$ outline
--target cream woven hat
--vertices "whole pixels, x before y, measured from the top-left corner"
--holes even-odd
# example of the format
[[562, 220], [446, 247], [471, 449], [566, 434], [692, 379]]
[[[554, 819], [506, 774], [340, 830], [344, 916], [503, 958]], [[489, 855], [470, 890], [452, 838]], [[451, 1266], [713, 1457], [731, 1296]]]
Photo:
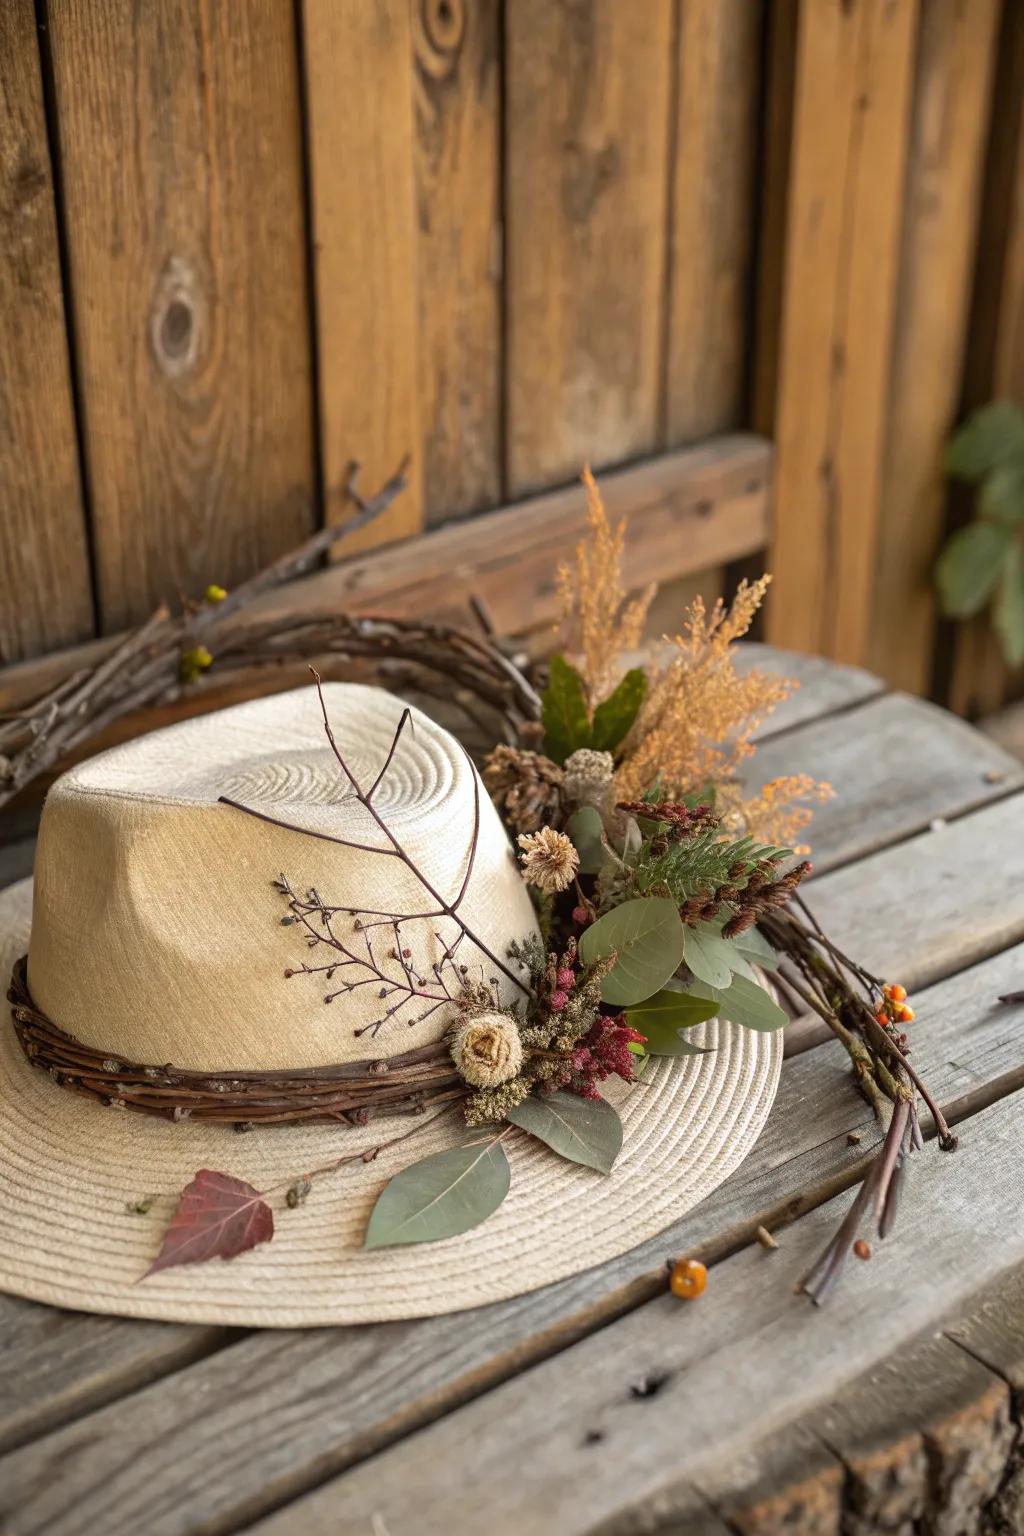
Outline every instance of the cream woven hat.
[[[276, 1211], [274, 1241], [233, 1258], [161, 1271], [141, 1282], [184, 1187], [202, 1167], [225, 1170], [261, 1190], [382, 1139], [382, 1123], [261, 1126], [241, 1136], [225, 1125], [151, 1118], [77, 1094], [29, 1064], [9, 1017], [0, 1033], [0, 1289], [86, 1311], [195, 1322], [288, 1327], [404, 1318], [459, 1310], [533, 1289], [613, 1257], [655, 1234], [711, 1192], [744, 1158], [768, 1115], [781, 1064], [781, 1035], [750, 1031], [716, 1018], [691, 1035], [712, 1054], [652, 1062], [641, 1084], [608, 1088], [625, 1126], [622, 1152], [608, 1177], [565, 1162], [523, 1134], [509, 1142], [512, 1192], [491, 1219], [461, 1236], [399, 1249], [362, 1249], [367, 1219], [381, 1188], [410, 1158], [399, 1146], [322, 1178], [301, 1207]], [[190, 720], [96, 757], [60, 778], [47, 796], [34, 877], [0, 894], [0, 964], [4, 977], [26, 951], [32, 1002], [82, 1045], [132, 1060], [229, 1075], [388, 1056], [442, 1038], [452, 1010], [398, 1011], [381, 1025], [380, 990], [365, 985], [325, 1006], [322, 977], [283, 974], [303, 962], [294, 927], [282, 923], [278, 874], [354, 911], [419, 913], [424, 907], [423, 885], [383, 849], [375, 825], [344, 781], [326, 741], [315, 691], [305, 688]], [[458, 958], [507, 1000], [510, 983], [489, 960], [534, 930], [533, 910], [499, 819], [462, 747], [417, 709], [389, 758], [403, 704], [380, 689], [329, 683], [323, 693], [335, 736], [360, 782], [378, 785], [373, 801], [447, 903], [465, 885], [463, 905], [482, 949], [465, 944]], [[458, 1130], [445, 1115], [416, 1137], [416, 1157], [456, 1143]], [[401, 928], [414, 947], [451, 944], [434, 917]], [[224, 796], [292, 827], [288, 829], [218, 803]], [[467, 827], [479, 830], [467, 877]], [[362, 845], [358, 850], [326, 840], [338, 834]], [[146, 1215], [128, 1208], [153, 1194]]]

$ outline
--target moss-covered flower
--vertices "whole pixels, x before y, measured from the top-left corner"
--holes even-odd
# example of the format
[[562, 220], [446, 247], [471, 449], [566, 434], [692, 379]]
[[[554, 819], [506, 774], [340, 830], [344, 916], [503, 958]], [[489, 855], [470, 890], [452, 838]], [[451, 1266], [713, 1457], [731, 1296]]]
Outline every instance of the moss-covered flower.
[[536, 832], [519, 835], [518, 842], [521, 852], [523, 875], [526, 882], [552, 894], [565, 890], [572, 882], [579, 867], [579, 855], [570, 838], [563, 833], [549, 827], [543, 827]]
[[453, 1038], [451, 1050], [457, 1069], [466, 1082], [477, 1088], [493, 1088], [517, 1076], [523, 1062], [523, 1049], [517, 1024], [510, 1015], [495, 1011], [472, 1016], [459, 1025]]

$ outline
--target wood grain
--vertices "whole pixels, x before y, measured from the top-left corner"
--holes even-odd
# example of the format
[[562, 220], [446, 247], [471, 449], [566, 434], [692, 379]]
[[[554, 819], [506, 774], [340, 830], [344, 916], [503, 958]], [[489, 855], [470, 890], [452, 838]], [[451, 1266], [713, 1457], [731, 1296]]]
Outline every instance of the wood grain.
[[146, 617], [159, 599], [248, 575], [309, 531], [312, 472], [312, 417], [305, 272], [297, 58], [290, 10], [266, 0], [254, 0], [241, 27], [228, 9], [185, 0], [141, 7], [124, 0], [97, 7], [75, 0], [55, 0], [48, 10], [58, 107], [74, 324], [102, 625], [107, 632]]
[[505, 11], [506, 102], [505, 211], [506, 289], [507, 491], [516, 496], [574, 475], [588, 459], [597, 467], [653, 450], [658, 440], [662, 366], [672, 13], [669, 0], [626, 6], [611, 0], [518, 0]]
[[1024, 765], [994, 744], [983, 745], [978, 732], [944, 710], [902, 694], [893, 694], [847, 711], [840, 721], [825, 719], [761, 744], [745, 778], [751, 791], [799, 766], [800, 771], [831, 784], [836, 796], [817, 808], [808, 834], [816, 873], [862, 858], [897, 839], [926, 829], [935, 818], [958, 816], [1024, 785]]
[[12, 0], [0, 9], [0, 305], [5, 334], [0, 353], [0, 462], [3, 472], [3, 515], [0, 519], [0, 662], [8, 662], [84, 639], [93, 632], [93, 613], [58, 251], [53, 182], [47, 136], [33, 0]]
[[983, 0], [967, 8], [958, 0], [939, 0], [922, 8], [911, 121], [884, 460], [879, 498], [879, 534], [873, 584], [873, 620], [869, 662], [891, 685], [926, 695], [931, 690], [936, 616], [934, 565], [942, 540], [945, 505], [944, 450], [958, 409], [971, 291], [1000, 8], [995, 0]]
[[414, 0], [412, 7], [418, 286], [419, 411], [424, 463], [424, 497], [427, 523], [436, 523], [495, 505], [501, 500], [502, 456], [501, 105], [500, 76], [501, 41], [498, 0]]
[[[119, 1403], [114, 1403], [0, 1461], [0, 1509], [12, 1522], [10, 1536], [43, 1528], [52, 1536], [100, 1527], [111, 1536], [126, 1536], [141, 1524], [154, 1536], [187, 1530], [231, 1528], [413, 1430], [644, 1301], [660, 1283], [659, 1270], [666, 1253], [697, 1250], [710, 1261], [751, 1243], [758, 1220], [779, 1228], [854, 1179], [877, 1135], [869, 1110], [850, 1085], [843, 1050], [836, 1043], [788, 1065], [771, 1119], [760, 1141], [736, 1175], [676, 1226], [606, 1266], [509, 1302], [445, 1318], [370, 1327], [258, 1333]], [[988, 1003], [1024, 965], [1023, 946], [936, 987], [917, 999], [921, 1024], [916, 1060], [944, 1104], [1020, 1064], [1021, 1009], [994, 1010]], [[780, 1250], [760, 1257], [748, 1296], [788, 1295], [784, 1269], [796, 1229], [779, 1232]], [[909, 1256], [915, 1287], [928, 1267], [913, 1232], [900, 1231], [894, 1245]], [[717, 1290], [708, 1292], [712, 1320], [721, 1320], [736, 1303], [718, 1300]], [[644, 1366], [625, 1353], [626, 1366], [639, 1381]], [[931, 1148], [919, 1169], [947, 1161]], [[973, 1125], [964, 1128], [965, 1158], [974, 1141]], [[846, 1142], [851, 1129], [864, 1137], [858, 1148]], [[249, 1469], [259, 1464], [260, 1484], [254, 1488]], [[198, 1422], [187, 1405], [205, 1404]]]
[[423, 524], [423, 504], [417, 337], [418, 320], [412, 71], [413, 54], [409, 0], [384, 0], [369, 6], [358, 0], [302, 0], [319, 370], [319, 419], [326, 519], [341, 519], [346, 509], [345, 487], [351, 462], [361, 462], [366, 487], [382, 485], [404, 453], [412, 453], [409, 490], [379, 521], [356, 536], [346, 552], [414, 534]]
[[[828, 1238], [848, 1201], [842, 1197], [805, 1216], [786, 1233], [785, 1247], [768, 1256], [755, 1244], [714, 1267], [706, 1299], [686, 1310], [668, 1295], [655, 1299], [551, 1360], [496, 1389], [255, 1527], [262, 1536], [302, 1530], [308, 1536], [334, 1529], [341, 1510], [354, 1527], [376, 1516], [390, 1531], [414, 1526], [424, 1536], [473, 1521], [499, 1536], [529, 1528], [538, 1535], [582, 1536], [613, 1514], [642, 1513], [647, 1502], [678, 1482], [693, 1481], [703, 1465], [740, 1453], [746, 1443], [826, 1399], [902, 1344], [907, 1335], [966, 1303], [978, 1283], [974, 1239], [980, 1221], [992, 1225], [987, 1260], [993, 1276], [1024, 1260], [1024, 1235], [1015, 1223], [998, 1223], [1007, 1182], [1024, 1178], [1024, 1146], [1018, 1134], [1021, 1103], [1008, 1098], [971, 1122], [972, 1154], [921, 1159], [913, 1201], [903, 1209], [899, 1242], [876, 1249], [875, 1258], [816, 1314], [791, 1288]], [[468, 1444], [473, 1446], [473, 1484], [452, 1480], [451, 1469]], [[630, 1388], [656, 1376], [658, 1391], [638, 1397]]]
[[898, 264], [906, 136], [917, 13], [916, 0], [806, 0], [800, 8], [776, 409], [777, 460], [775, 537], [771, 563], [777, 577], [768, 611], [767, 637], [772, 643], [819, 652], [855, 664], [867, 660], [886, 408], [885, 403]]
[[738, 425], [742, 417], [746, 384], [747, 292], [753, 235], [754, 173], [759, 88], [761, 11], [746, 0], [690, 0], [681, 8], [677, 44], [676, 112], [668, 280], [669, 299], [665, 410], [666, 442], [672, 446]]
[[[276, 590], [246, 610], [256, 621], [278, 612], [342, 607], [349, 611], [437, 617], [453, 614], [466, 626], [471, 595], [485, 598], [499, 632], [514, 634], [552, 624], [557, 614], [556, 570], [585, 532], [585, 498], [578, 483], [470, 522], [456, 523], [395, 546], [377, 550]], [[730, 434], [602, 477], [602, 488], [611, 518], [626, 518], [634, 530], [626, 552], [625, 573], [628, 584], [639, 587], [654, 579], [669, 580], [760, 549], [767, 534], [771, 449], [763, 440], [742, 434]], [[0, 709], [8, 709], [50, 687], [83, 665], [95, 665], [117, 642], [111, 639], [0, 670]]]
[[740, 1536], [838, 1536], [843, 1502], [844, 1467], [809, 1426], [787, 1426], [756, 1444], [742, 1450], [724, 1462], [702, 1470], [695, 1480], [698, 1490], [729, 1521], [729, 1528]]

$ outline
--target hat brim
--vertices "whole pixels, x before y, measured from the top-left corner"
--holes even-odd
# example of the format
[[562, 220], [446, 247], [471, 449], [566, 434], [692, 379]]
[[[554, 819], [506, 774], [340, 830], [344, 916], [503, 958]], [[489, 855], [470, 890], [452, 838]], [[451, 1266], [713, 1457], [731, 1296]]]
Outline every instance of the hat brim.
[[[371, 1163], [356, 1162], [317, 1180], [307, 1201], [295, 1209], [276, 1208], [274, 1240], [233, 1259], [167, 1270], [140, 1281], [157, 1252], [181, 1190], [202, 1167], [223, 1170], [265, 1190], [347, 1151], [373, 1146], [387, 1135], [380, 1123], [362, 1130], [315, 1126], [272, 1128], [240, 1135], [225, 1127], [170, 1123], [101, 1106], [60, 1087], [25, 1060], [4, 1005], [0, 1035], [0, 1289], [62, 1307], [150, 1319], [257, 1327], [297, 1327], [404, 1319], [462, 1310], [527, 1292], [609, 1260], [652, 1237], [701, 1201], [741, 1163], [764, 1125], [779, 1081], [782, 1033], [761, 1034], [718, 1019], [699, 1026], [688, 1036], [712, 1054], [652, 1062], [640, 1084], [607, 1086], [625, 1127], [622, 1151], [610, 1176], [568, 1163], [522, 1133], [508, 1140], [512, 1190], [492, 1218], [462, 1236], [406, 1248], [365, 1250], [361, 1246], [369, 1213], [386, 1180], [411, 1161], [455, 1142], [458, 1123], [448, 1115]], [[0, 893], [0, 977], [27, 950], [31, 917], [31, 880]], [[133, 1214], [129, 1204], [156, 1195], [147, 1215]]]

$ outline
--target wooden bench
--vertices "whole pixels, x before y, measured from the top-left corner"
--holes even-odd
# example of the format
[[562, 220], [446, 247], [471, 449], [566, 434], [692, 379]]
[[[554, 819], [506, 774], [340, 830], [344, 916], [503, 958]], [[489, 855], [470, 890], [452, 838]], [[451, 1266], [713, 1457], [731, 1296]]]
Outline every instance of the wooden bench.
[[[1024, 1530], [1024, 1483], [1018, 1415], [1024, 1384], [1024, 1006], [999, 1004], [999, 994], [1024, 988], [1024, 767], [958, 720], [852, 669], [768, 654], [805, 683], [765, 739], [754, 768], [765, 778], [792, 768], [831, 780], [838, 796], [817, 814], [811, 907], [841, 945], [915, 993], [914, 1058], [962, 1138], [958, 1152], [920, 1154], [895, 1235], [849, 1272], [827, 1307], [817, 1310], [792, 1285], [833, 1229], [879, 1135], [836, 1044], [797, 1022], [775, 1107], [760, 1141], [737, 1174], [672, 1229], [611, 1263], [512, 1302], [447, 1317], [350, 1329], [254, 1332], [87, 1317], [0, 1296], [0, 1530], [7, 1536], [138, 1536], [258, 1531], [266, 1536], [549, 1536], [646, 1532], [826, 1536], [896, 1533]], [[684, 1304], [664, 1293], [663, 1260], [680, 1252], [702, 1256], [712, 1269], [704, 1297]], [[775, 1231], [779, 1248], [769, 1252], [755, 1240], [759, 1223]]]

